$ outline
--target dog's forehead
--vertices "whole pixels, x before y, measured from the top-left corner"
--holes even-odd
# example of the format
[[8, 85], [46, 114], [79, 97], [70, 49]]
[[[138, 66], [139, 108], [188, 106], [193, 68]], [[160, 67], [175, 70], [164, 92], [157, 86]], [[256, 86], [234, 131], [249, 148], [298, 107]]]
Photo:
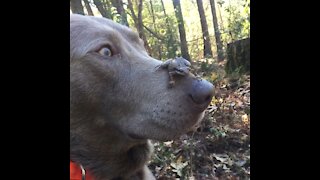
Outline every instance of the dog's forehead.
[[99, 31], [102, 33], [104, 32], [107, 33], [111, 31], [109, 30], [114, 30], [115, 32], [119, 32], [119, 35], [126, 36], [126, 39], [130, 39], [134, 41], [140, 41], [140, 39], [138, 33], [133, 31], [129, 28], [123, 25], [117, 23], [109, 19], [100, 17], [89, 16], [85, 16], [76, 14], [72, 14], [70, 17], [71, 26], [70, 28], [74, 28], [73, 29], [81, 27], [80, 29], [86, 30], [84, 28], [84, 27], [92, 29], [96, 29], [94, 30]]
[[140, 49], [139, 53], [146, 53], [144, 49], [143, 41], [139, 38], [138, 33], [134, 32], [130, 28], [112, 21], [108, 19], [99, 17], [87, 16], [72, 14], [70, 17], [70, 59], [78, 58], [84, 56], [88, 52], [96, 50], [102, 46], [106, 44], [110, 44], [115, 46], [115, 48], [126, 47], [121, 49], [130, 53], [132, 49]]

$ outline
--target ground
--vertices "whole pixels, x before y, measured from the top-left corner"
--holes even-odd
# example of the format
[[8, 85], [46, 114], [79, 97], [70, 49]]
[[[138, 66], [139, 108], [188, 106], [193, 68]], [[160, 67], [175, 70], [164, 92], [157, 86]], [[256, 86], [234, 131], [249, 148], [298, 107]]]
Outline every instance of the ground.
[[[206, 78], [214, 83], [216, 87], [216, 94], [206, 111], [206, 115], [197, 131], [186, 134], [177, 140], [166, 142], [154, 142], [155, 146], [155, 152], [149, 167], [158, 179], [177, 179], [200, 180], [204, 179], [223, 180], [245, 180], [250, 179], [250, 75], [240, 75], [235, 78], [231, 76], [228, 77], [214, 73], [207, 73]], [[221, 78], [218, 76], [224, 76]]]

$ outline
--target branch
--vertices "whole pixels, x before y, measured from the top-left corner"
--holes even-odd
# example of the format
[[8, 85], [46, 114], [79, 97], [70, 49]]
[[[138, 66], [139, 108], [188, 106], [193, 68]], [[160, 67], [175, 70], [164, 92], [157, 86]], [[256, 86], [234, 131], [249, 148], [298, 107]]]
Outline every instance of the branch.
[[138, 24], [137, 20], [138, 22], [137, 17], [133, 9], [133, 6], [131, 0], [128, 0], [127, 8], [128, 6], [128, 8], [131, 12], [131, 16], [133, 20], [136, 27], [137, 29], [138, 27], [138, 25], [137, 22]]
[[163, 41], [167, 41], [166, 40], [158, 35], [150, 29], [144, 25], [142, 26], [151, 34], [158, 39]]

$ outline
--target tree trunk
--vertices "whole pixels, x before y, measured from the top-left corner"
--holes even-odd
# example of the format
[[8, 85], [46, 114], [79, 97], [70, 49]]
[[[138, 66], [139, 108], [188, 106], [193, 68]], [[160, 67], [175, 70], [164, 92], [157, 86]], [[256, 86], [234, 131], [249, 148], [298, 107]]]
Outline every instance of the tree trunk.
[[104, 7], [101, 1], [102, 0], [93, 0], [94, 3], [101, 15], [106, 18], [112, 19], [111, 13], [109, 12], [108, 14], [108, 12]]
[[215, 1], [214, 0], [210, 0], [211, 9], [212, 13], [214, 29], [216, 42], [217, 50], [218, 57], [217, 58], [218, 62], [222, 61], [224, 59], [224, 55], [223, 52], [221, 39], [220, 34], [219, 28], [217, 20], [215, 4]]
[[200, 17], [201, 26], [202, 30], [202, 34], [204, 45], [204, 57], [208, 57], [208, 56], [212, 57], [211, 43], [209, 35], [208, 28], [206, 20], [206, 16], [205, 15], [203, 6], [202, 1], [203, 0], [197, 0], [196, 3], [197, 1], [198, 10]]
[[[153, 25], [155, 32], [159, 32], [157, 30], [155, 16], [153, 7], [152, 0], [149, 1], [150, 5], [151, 13], [153, 24]], [[161, 44], [161, 40], [158, 39], [158, 42], [156, 46], [157, 46], [158, 52], [158, 59], [162, 60], [160, 59], [162, 59]]]
[[151, 53], [151, 49], [149, 45], [148, 44], [146, 37], [143, 30], [142, 13], [142, 0], [139, 0], [138, 9], [138, 17], [135, 13], [133, 7], [132, 1], [130, 0], [128, 0], [128, 8], [130, 9], [132, 18], [134, 22], [135, 26], [136, 27], [140, 38], [144, 41], [144, 45], [148, 53]]
[[224, 26], [223, 19], [221, 14], [221, 10], [219, 9], [221, 9], [221, 5], [218, 5], [218, 9], [217, 7], [218, 10], [220, 22], [221, 23], [217, 25], [219, 25], [218, 28], [220, 25], [220, 30], [224, 32]]
[[94, 16], [93, 12], [90, 5], [88, 0], [83, 0], [85, 4], [85, 6], [87, 10], [89, 16]]
[[138, 21], [137, 23], [138, 20], [136, 19], [138, 19], [134, 11], [132, 1], [130, 0], [128, 0], [128, 2], [127, 6], [129, 9], [131, 13], [131, 16], [134, 22], [134, 25], [137, 29], [138, 25]]
[[250, 38], [246, 38], [246, 39], [239, 40], [228, 44], [227, 47], [227, 62], [225, 67], [228, 74], [230, 74], [233, 72], [237, 72], [241, 74], [249, 73], [250, 75]]
[[83, 6], [81, 2], [81, 0], [70, 0], [70, 4], [72, 13], [76, 14], [80, 14], [85, 15], [84, 13]]
[[184, 23], [181, 9], [180, 0], [173, 0], [173, 4], [175, 12], [175, 15], [178, 23], [179, 35], [180, 35], [181, 51], [182, 57], [188, 60], [192, 63], [192, 61], [190, 57], [188, 52], [188, 48], [186, 39], [186, 35], [184, 27]]
[[129, 25], [127, 19], [127, 15], [123, 6], [123, 1], [121, 0], [112, 0], [111, 2], [114, 7], [116, 7], [118, 15], [119, 14], [121, 18], [121, 19], [120, 23], [129, 27]]
[[164, 5], [163, 0], [161, 0], [161, 3], [163, 11], [165, 18], [166, 26], [167, 30], [167, 34], [169, 34], [169, 39], [167, 41], [166, 46], [168, 53], [167, 59], [168, 58], [172, 58], [176, 57], [177, 46], [174, 44], [176, 44], [173, 37], [173, 33], [171, 29], [171, 25], [170, 24], [168, 14], [167, 16], [166, 11]]
[[138, 23], [138, 27], [139, 35], [142, 37], [144, 37], [143, 28], [142, 14], [142, 10], [143, 4], [142, 0], [139, 0], [138, 7], [138, 21], [137, 25]]

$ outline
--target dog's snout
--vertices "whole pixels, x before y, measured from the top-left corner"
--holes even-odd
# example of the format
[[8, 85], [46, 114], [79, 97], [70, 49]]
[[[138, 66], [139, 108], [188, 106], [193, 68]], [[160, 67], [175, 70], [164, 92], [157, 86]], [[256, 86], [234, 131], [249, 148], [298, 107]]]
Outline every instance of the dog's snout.
[[214, 94], [214, 85], [211, 83], [205, 80], [201, 79], [196, 79], [198, 80], [194, 80], [192, 84], [192, 89], [190, 94], [190, 98], [194, 101], [193, 102], [199, 105], [208, 105], [210, 102]]

